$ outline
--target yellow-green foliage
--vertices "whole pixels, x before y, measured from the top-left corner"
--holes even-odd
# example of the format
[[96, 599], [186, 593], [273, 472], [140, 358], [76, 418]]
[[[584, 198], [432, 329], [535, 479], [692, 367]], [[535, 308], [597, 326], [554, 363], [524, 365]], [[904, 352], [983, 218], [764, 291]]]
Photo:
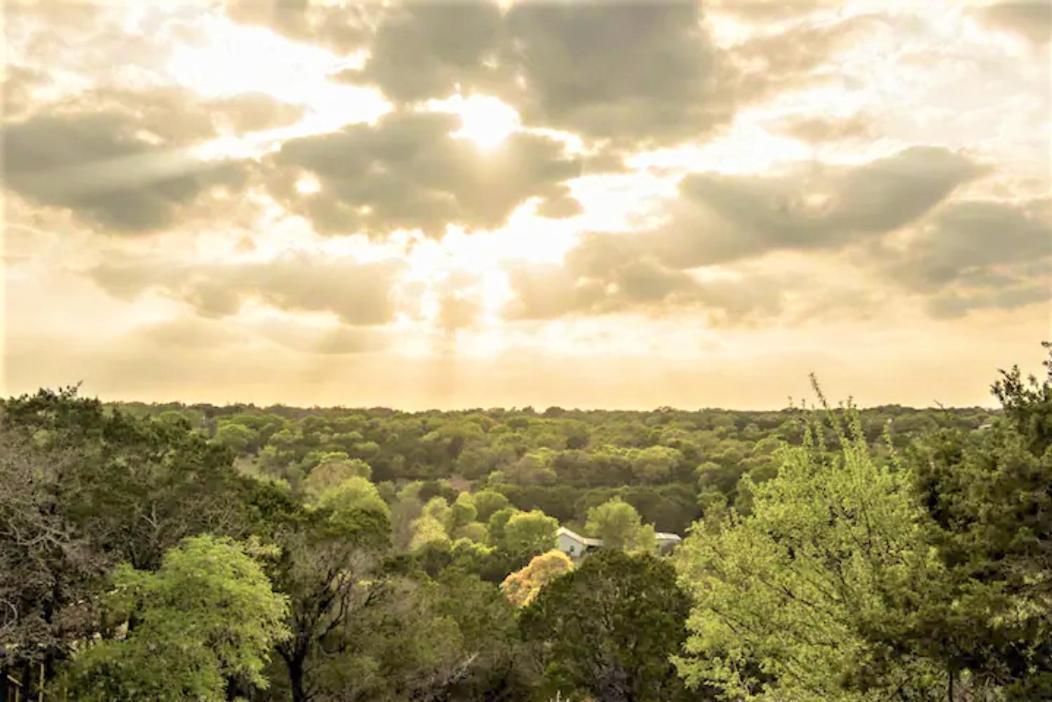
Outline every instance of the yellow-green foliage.
[[543, 554], [536, 556], [523, 568], [508, 575], [502, 583], [501, 588], [508, 600], [516, 607], [522, 607], [531, 603], [537, 596], [543, 587], [558, 577], [572, 570], [573, 564], [570, 558], [560, 550], [554, 549]]

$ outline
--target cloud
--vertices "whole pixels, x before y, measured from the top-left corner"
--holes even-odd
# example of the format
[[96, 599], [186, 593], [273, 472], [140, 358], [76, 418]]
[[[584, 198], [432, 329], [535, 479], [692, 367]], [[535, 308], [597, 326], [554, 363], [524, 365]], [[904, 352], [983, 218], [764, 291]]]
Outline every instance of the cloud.
[[495, 87], [497, 81], [512, 79], [510, 73], [498, 65], [503, 32], [501, 7], [488, 0], [463, 0], [455, 3], [402, 3], [386, 8], [369, 46], [369, 57], [362, 70], [349, 70], [343, 77], [347, 79], [369, 82], [380, 86], [387, 97], [395, 101], [410, 102], [449, 95], [458, 86], [469, 92]]
[[867, 139], [874, 136], [874, 124], [867, 115], [857, 114], [848, 117], [838, 118], [831, 118], [819, 116], [803, 117], [792, 117], [781, 122], [775, 127], [784, 133], [804, 141], [816, 143]]
[[937, 316], [958, 316], [972, 309], [990, 307], [1009, 309], [1052, 297], [1052, 201], [1043, 199], [1018, 203], [978, 200], [966, 200], [947, 204], [917, 230], [902, 250], [882, 252], [880, 258], [889, 277], [911, 291], [930, 296], [929, 307]]
[[912, 147], [896, 154], [854, 167], [817, 165], [798, 168], [786, 174], [771, 176], [747, 176], [706, 173], [689, 175], [681, 181], [679, 199], [670, 222], [659, 231], [640, 235], [663, 260], [680, 268], [730, 261], [775, 250], [833, 248], [844, 246], [863, 237], [890, 232], [920, 217], [950, 194], [959, 185], [977, 176], [982, 170], [967, 157], [938, 147]]
[[164, 148], [142, 133], [139, 124], [127, 116], [115, 112], [83, 113], [47, 113], [5, 125], [1, 132], [6, 187], [39, 204], [70, 209], [87, 222], [113, 233], [139, 233], [162, 228], [174, 223], [179, 208], [191, 204], [213, 186], [239, 187], [245, 176], [244, 166], [228, 162], [205, 162], [180, 149]]
[[507, 15], [509, 54], [525, 85], [519, 106], [527, 122], [570, 130], [594, 138], [660, 143], [698, 137], [730, 117], [727, 101], [716, 97], [717, 57], [704, 29], [698, 3], [692, 0], [655, 3], [554, 3], [529, 0], [514, 4]]
[[94, 281], [112, 295], [129, 300], [151, 289], [190, 304], [203, 317], [221, 317], [236, 314], [247, 299], [254, 299], [284, 311], [331, 312], [349, 325], [380, 325], [394, 319], [395, 308], [391, 287], [402, 264], [391, 261], [360, 263], [351, 259], [301, 255], [293, 255], [269, 261], [220, 264], [195, 264], [177, 265], [154, 261], [136, 261], [100, 264], [86, 272]]
[[[790, 281], [747, 265], [751, 261], [777, 251], [836, 250], [861, 241], [882, 241], [883, 237], [918, 219], [945, 199], [957, 186], [978, 175], [982, 169], [963, 156], [940, 148], [915, 147], [853, 167], [809, 165], [775, 176], [698, 173], [684, 177], [667, 222], [652, 230], [618, 234], [597, 232], [584, 236], [560, 264], [514, 265], [507, 270], [515, 298], [506, 311], [509, 318], [547, 318], [570, 314], [593, 314], [631, 309], [655, 312], [688, 306], [708, 311], [713, 323], [739, 323], [780, 315]], [[692, 268], [706, 267], [717, 277], [696, 275]], [[730, 268], [728, 264], [746, 264], [744, 271]]]
[[255, 92], [207, 100], [184, 88], [170, 87], [137, 90], [110, 87], [85, 91], [54, 103], [37, 103], [33, 113], [18, 120], [6, 122], [0, 130], [6, 186], [36, 204], [72, 210], [82, 221], [107, 233], [136, 234], [155, 231], [173, 224], [189, 206], [204, 200], [212, 187], [220, 186], [232, 192], [246, 184], [251, 164], [221, 159], [205, 160], [194, 150], [214, 137], [291, 124], [302, 116], [302, 109]]
[[[562, 143], [546, 137], [520, 132], [513, 133], [497, 148], [485, 152], [470, 141], [451, 135], [460, 125], [454, 115], [423, 112], [393, 112], [374, 124], [351, 124], [339, 132], [287, 140], [271, 162], [279, 167], [270, 181], [272, 193], [291, 211], [308, 217], [319, 231], [329, 233], [366, 232], [377, 235], [401, 228], [419, 229], [432, 236], [442, 236], [447, 224], [486, 228], [501, 226], [514, 209], [529, 198], [539, 198], [548, 214], [570, 215], [572, 208], [565, 206], [570, 194], [565, 181], [579, 174], [579, 162], [565, 154]], [[304, 173], [314, 175], [320, 186], [317, 192], [302, 192], [295, 186]]]
[[307, 0], [225, 0], [225, 13], [233, 20], [244, 24], [263, 26], [292, 39], [317, 43], [342, 52], [349, 52], [361, 47], [370, 37], [371, 12], [368, 3], [341, 3], [337, 4]]
[[990, 27], [1015, 33], [1036, 44], [1047, 44], [1052, 38], [1052, 3], [1047, 0], [1020, 0], [1016, 1], [995, 3], [983, 8], [978, 14]]
[[685, 307], [698, 309], [707, 313], [712, 324], [742, 323], [780, 313], [782, 284], [765, 275], [700, 281], [687, 272], [670, 267], [642, 249], [632, 237], [620, 234], [593, 233], [585, 237], [576, 248], [569, 251], [561, 264], [519, 264], [508, 267], [509, 278], [515, 297], [504, 312], [509, 319], [546, 319], [573, 314], [586, 315], [612, 313], [630, 310], [659, 314]]

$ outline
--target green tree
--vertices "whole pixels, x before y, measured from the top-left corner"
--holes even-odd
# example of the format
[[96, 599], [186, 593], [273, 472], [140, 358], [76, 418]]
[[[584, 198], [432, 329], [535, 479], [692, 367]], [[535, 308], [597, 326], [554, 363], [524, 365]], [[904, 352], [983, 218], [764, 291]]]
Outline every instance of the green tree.
[[277, 651], [284, 665], [288, 690], [285, 699], [291, 697], [294, 702], [309, 702], [325, 690], [331, 673], [332, 658], [324, 652], [346, 645], [341, 632], [364, 617], [386, 590], [387, 583], [380, 572], [380, 562], [388, 546], [389, 525], [385, 516], [373, 510], [355, 510], [339, 513], [337, 520], [324, 510], [304, 510], [293, 507], [274, 519], [282, 554], [272, 569], [275, 585], [290, 598], [288, 625], [292, 635], [277, 646]]
[[347, 479], [335, 486], [325, 489], [320, 493], [318, 502], [321, 507], [337, 512], [348, 512], [356, 510], [371, 511], [381, 515], [386, 519], [390, 519], [390, 509], [379, 494], [376, 486], [364, 477], [355, 476]]
[[263, 670], [273, 645], [287, 636], [284, 621], [288, 605], [285, 597], [274, 592], [260, 565], [235, 542], [208, 536], [190, 537], [166, 554], [157, 573], [138, 571], [126, 565], [118, 568], [114, 576], [113, 613], [119, 620], [131, 621], [126, 637], [89, 644], [75, 656], [69, 668], [67, 684], [77, 700], [107, 702], [111, 700], [225, 701], [231, 681], [258, 687], [268, 686]]
[[676, 572], [669, 563], [649, 555], [630, 555], [609, 549], [587, 557], [577, 569], [550, 582], [521, 614], [521, 626], [527, 640], [540, 645], [546, 687], [552, 696], [584, 694], [602, 702], [666, 702], [690, 699], [670, 659], [686, 638], [685, 620], [689, 609], [689, 599], [676, 583]]
[[937, 662], [911, 650], [895, 651], [886, 642], [899, 639], [911, 624], [910, 613], [917, 601], [937, 596], [937, 573], [922, 531], [924, 515], [910, 498], [906, 475], [871, 459], [855, 413], [851, 415], [851, 431], [838, 431], [839, 450], [827, 452], [819, 436], [796, 448], [781, 450], [779, 476], [751, 488], [754, 510], [747, 517], [731, 512], [717, 526], [691, 535], [679, 551], [682, 580], [695, 601], [689, 623], [691, 634], [678, 667], [691, 684], [714, 684], [735, 700], [869, 700], [880, 694], [928, 695], [943, 689]]
[[482, 522], [487, 522], [492, 515], [499, 510], [509, 506], [509, 502], [506, 496], [499, 492], [489, 489], [485, 489], [477, 492], [473, 495], [477, 514], [477, 519]]
[[518, 557], [526, 558], [545, 552], [555, 547], [558, 522], [537, 509], [527, 512], [520, 512], [512, 515], [504, 526], [502, 544], [506, 551]]
[[652, 525], [643, 525], [639, 514], [633, 506], [625, 502], [618, 496], [609, 501], [589, 510], [586, 531], [598, 538], [602, 539], [604, 548], [609, 548], [628, 551], [641, 551], [652, 552], [656, 549], [655, 532]]
[[450, 508], [450, 513], [449, 517], [450, 521], [449, 527], [450, 531], [475, 521], [478, 513], [473, 497], [469, 492], [461, 492]]
[[[928, 610], [927, 630], [916, 632], [915, 644], [930, 647], [946, 658], [951, 674], [972, 677], [976, 684], [999, 688], [1012, 700], [1052, 699], [1052, 460], [1052, 378], [1023, 380], [1018, 367], [1003, 373], [992, 389], [1004, 407], [1004, 417], [993, 420], [985, 430], [968, 434], [958, 429], [940, 430], [913, 446], [906, 457], [915, 479], [916, 494], [931, 518], [931, 539], [951, 577], [953, 588], [943, 601]], [[1052, 363], [1045, 363], [1052, 374]]]
[[521, 511], [513, 507], [506, 507], [496, 510], [490, 517], [487, 523], [487, 528], [491, 545], [500, 546], [504, 544], [505, 535], [505, 531], [508, 521]]
[[345, 453], [337, 452], [326, 455], [317, 465], [312, 468], [303, 483], [306, 493], [315, 497], [328, 488], [335, 486], [353, 477], [359, 477], [369, 480], [372, 475], [372, 469], [367, 463], [359, 459], [349, 459]]

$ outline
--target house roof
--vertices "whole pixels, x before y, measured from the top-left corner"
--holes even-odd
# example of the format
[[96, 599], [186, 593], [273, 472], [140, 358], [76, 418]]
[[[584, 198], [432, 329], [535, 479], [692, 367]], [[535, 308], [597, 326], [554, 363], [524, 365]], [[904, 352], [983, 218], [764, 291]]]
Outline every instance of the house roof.
[[557, 531], [557, 536], [565, 536], [571, 539], [588, 546], [602, 546], [602, 540], [583, 536], [565, 527], [560, 527]]

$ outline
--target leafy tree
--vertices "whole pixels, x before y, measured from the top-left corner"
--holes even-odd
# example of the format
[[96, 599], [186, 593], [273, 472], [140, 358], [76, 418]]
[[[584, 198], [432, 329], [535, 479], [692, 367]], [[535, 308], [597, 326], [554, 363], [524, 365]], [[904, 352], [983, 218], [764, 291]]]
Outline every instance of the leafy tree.
[[868, 700], [878, 693], [926, 695], [941, 687], [938, 662], [915, 652], [892, 650], [886, 643], [901, 636], [910, 625], [909, 614], [918, 600], [937, 596], [937, 574], [922, 533], [923, 514], [911, 500], [905, 475], [871, 459], [855, 415], [849, 432], [838, 431], [839, 451], [826, 451], [819, 435], [801, 447], [782, 450], [779, 476], [753, 488], [753, 512], [746, 517], [731, 512], [715, 527], [689, 537], [679, 551], [682, 579], [695, 601], [688, 626], [692, 632], [678, 667], [692, 685], [713, 684], [733, 699]]
[[225, 423], [220, 425], [212, 440], [217, 444], [226, 447], [236, 454], [245, 453], [259, 438], [258, 434], [250, 428], [239, 424]]
[[106, 639], [78, 651], [70, 666], [67, 684], [78, 700], [107, 702], [111, 700], [226, 700], [230, 680], [258, 687], [268, 686], [262, 673], [273, 644], [288, 636], [283, 621], [287, 611], [287, 599], [274, 592], [260, 565], [234, 541], [199, 535], [185, 540], [166, 554], [157, 573], [138, 571], [124, 564], [114, 573], [114, 616], [130, 622], [127, 637]]
[[476, 518], [482, 522], [487, 522], [492, 515], [499, 510], [509, 506], [509, 502], [507, 497], [501, 493], [490, 489], [485, 489], [474, 493], [474, 503], [477, 513]]
[[508, 575], [501, 584], [501, 589], [511, 604], [517, 607], [522, 607], [532, 603], [543, 587], [558, 577], [573, 569], [573, 563], [567, 555], [560, 550], [554, 549], [543, 554], [533, 557], [525, 567]]
[[586, 531], [603, 540], [604, 547], [628, 551], [644, 551], [651, 552], [656, 549], [655, 532], [651, 525], [643, 525], [639, 514], [634, 507], [619, 498], [615, 498], [603, 504], [589, 510]]
[[690, 606], [687, 596], [677, 585], [675, 571], [669, 563], [649, 555], [633, 556], [609, 549], [587, 557], [577, 569], [550, 582], [521, 614], [521, 626], [527, 640], [540, 645], [546, 686], [554, 698], [556, 690], [565, 696], [583, 694], [603, 702], [665, 702], [690, 699], [670, 659], [686, 638], [685, 620]]
[[449, 538], [444, 525], [439, 519], [425, 512], [422, 516], [415, 520], [412, 525], [412, 537], [409, 544], [410, 550], [416, 550], [426, 545], [436, 542], [448, 542]]
[[558, 523], [555, 519], [548, 516], [538, 510], [527, 512], [520, 512], [512, 515], [504, 526], [502, 544], [507, 552], [525, 558], [548, 551], [555, 546]]
[[521, 511], [513, 507], [505, 507], [497, 510], [490, 517], [487, 524], [487, 528], [489, 536], [490, 544], [496, 546], [503, 545], [505, 541], [505, 531], [508, 521]]
[[290, 597], [288, 625], [292, 635], [278, 645], [277, 652], [284, 663], [289, 697], [296, 702], [309, 702], [322, 691], [333, 660], [324, 652], [346, 645], [338, 633], [377, 602], [387, 583], [378, 576], [381, 558], [387, 546], [389, 525], [383, 514], [373, 510], [356, 510], [340, 513], [336, 520], [324, 511], [291, 510], [277, 527], [277, 539], [281, 547], [281, 556], [273, 568], [273, 578], [277, 587]]
[[485, 525], [478, 522], [471, 522], [456, 528], [451, 536], [456, 539], [465, 538], [471, 541], [482, 544], [486, 543], [488, 536], [488, 532]]
[[478, 512], [472, 495], [467, 492], [461, 492], [454, 503], [450, 507], [451, 512], [449, 516], [450, 522], [449, 527], [451, 531], [472, 522], [476, 519]]
[[368, 464], [359, 459], [349, 459], [345, 453], [338, 452], [327, 455], [316, 465], [312, 468], [304, 481], [303, 487], [307, 493], [315, 497], [328, 488], [338, 485], [353, 477], [359, 477], [367, 480], [371, 478], [372, 470]]
[[[932, 518], [931, 538], [954, 584], [951, 593], [930, 612], [929, 630], [918, 632], [916, 645], [931, 647], [947, 659], [951, 674], [970, 675], [977, 683], [1004, 689], [1011, 700], [1052, 699], [1052, 462], [1052, 378], [1023, 380], [1018, 367], [1003, 373], [992, 389], [1004, 407], [1004, 419], [995, 419], [986, 430], [967, 435], [958, 429], [943, 430], [918, 443], [907, 454], [919, 499]], [[1052, 362], [1045, 362], [1051, 374]]]
[[335, 486], [328, 488], [321, 492], [318, 503], [321, 507], [337, 512], [348, 512], [356, 510], [374, 512], [381, 515], [387, 520], [390, 516], [390, 509], [379, 494], [377, 487], [364, 477], [355, 476], [347, 479]]

